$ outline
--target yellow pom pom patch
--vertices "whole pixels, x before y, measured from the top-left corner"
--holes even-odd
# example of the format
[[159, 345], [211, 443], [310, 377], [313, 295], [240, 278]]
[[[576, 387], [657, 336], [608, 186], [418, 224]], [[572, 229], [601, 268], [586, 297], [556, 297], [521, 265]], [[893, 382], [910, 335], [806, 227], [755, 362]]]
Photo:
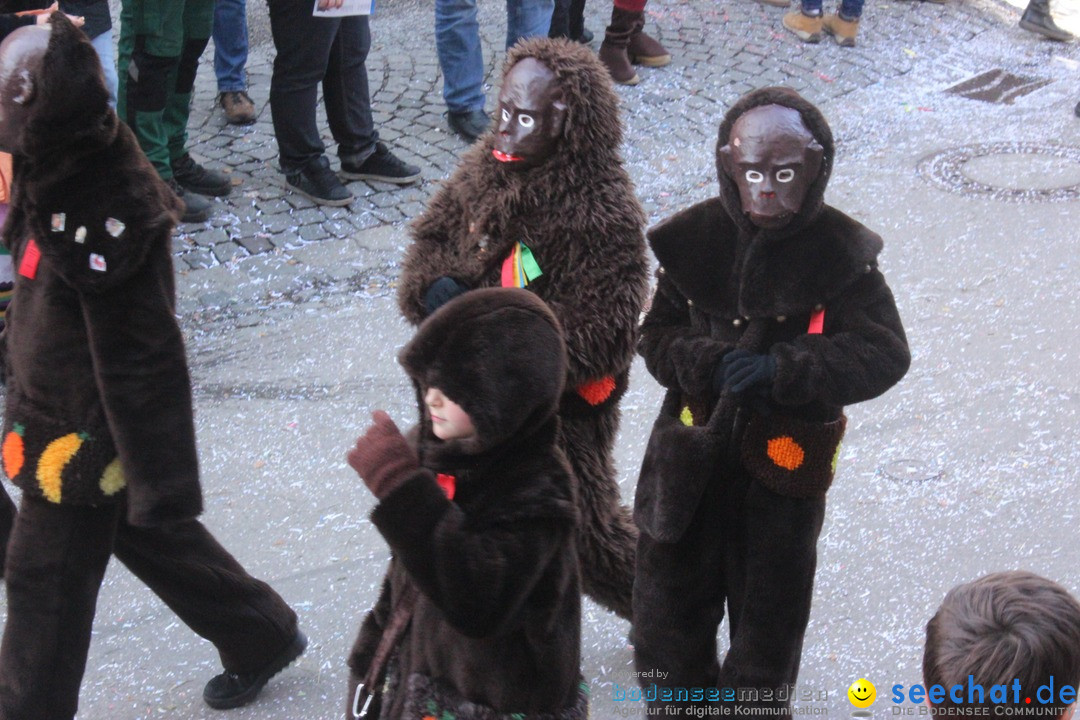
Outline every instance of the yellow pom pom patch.
[[125, 487], [126, 482], [118, 456], [107, 465], [99, 481], [99, 487], [106, 496], [111, 496], [118, 492]]
[[694, 422], [694, 418], [689, 406], [685, 406], [682, 410], [679, 417], [680, 421], [686, 426], [692, 426]]

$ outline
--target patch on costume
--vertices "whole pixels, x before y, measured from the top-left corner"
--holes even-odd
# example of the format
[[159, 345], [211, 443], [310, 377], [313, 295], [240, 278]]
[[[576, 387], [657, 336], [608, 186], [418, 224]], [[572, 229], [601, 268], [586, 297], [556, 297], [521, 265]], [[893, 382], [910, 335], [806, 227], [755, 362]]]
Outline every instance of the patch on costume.
[[36, 479], [45, 499], [55, 503], [61, 503], [61, 480], [62, 472], [84, 443], [91, 438], [84, 432], [67, 434], [50, 442], [39, 458], [36, 473]]
[[803, 464], [805, 457], [805, 453], [802, 447], [789, 436], [783, 436], [767, 440], [767, 453], [769, 458], [778, 466], [787, 470], [795, 470]]
[[111, 496], [118, 492], [126, 486], [126, 480], [123, 473], [119, 458], [119, 456], [110, 462], [105, 468], [99, 481], [99, 487], [105, 496]]
[[74, 236], [74, 241], [77, 243], [82, 244], [85, 242], [87, 235], [87, 229], [85, 226], [81, 226], [76, 229]]
[[841, 453], [842, 443], [838, 442], [833, 456], [831, 462], [830, 466], [831, 472], [835, 475], [836, 470]]
[[111, 236], [115, 238], [123, 233], [126, 227], [124, 223], [117, 219], [109, 217], [105, 222], [105, 228], [107, 233]]
[[31, 238], [27, 243], [19, 267], [19, 274], [30, 279], [34, 279], [36, 274], [41, 257], [41, 252], [35, 240]]
[[807, 334], [823, 334], [825, 310], [824, 308], [814, 310], [811, 314], [807, 331]]
[[608, 399], [616, 387], [616, 383], [613, 376], [606, 376], [597, 380], [584, 383], [576, 388], [576, 392], [589, 404], [594, 406], [598, 405]]
[[693, 426], [694, 422], [693, 414], [689, 406], [684, 406], [680, 413], [679, 418], [683, 425], [688, 426]]
[[436, 475], [436, 482], [445, 494], [448, 500], [453, 500], [456, 490], [456, 476], [440, 473]]
[[89, 268], [98, 272], [106, 272], [107, 268], [107, 264], [104, 256], [96, 253], [91, 253], [89, 257]]
[[514, 246], [502, 265], [501, 278], [501, 287], [509, 287], [524, 288], [532, 281], [541, 276], [542, 272], [531, 250], [519, 240]]
[[25, 461], [25, 447], [24, 442], [25, 426], [16, 422], [4, 440], [2, 447], [2, 454], [4, 470], [9, 479], [13, 479], [20, 473]]
[[66, 225], [66, 213], [53, 213], [51, 216], [51, 220], [50, 224], [52, 232], [64, 232]]

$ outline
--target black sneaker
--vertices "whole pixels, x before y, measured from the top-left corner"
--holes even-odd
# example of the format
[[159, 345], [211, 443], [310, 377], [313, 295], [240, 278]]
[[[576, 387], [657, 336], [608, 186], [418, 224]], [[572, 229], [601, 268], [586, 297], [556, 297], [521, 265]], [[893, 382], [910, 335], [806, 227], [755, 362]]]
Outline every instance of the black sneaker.
[[486, 113], [482, 110], [475, 110], [458, 112], [452, 111], [448, 112], [448, 124], [453, 131], [468, 142], [472, 142], [479, 138], [488, 128], [490, 122]]
[[417, 181], [421, 176], [419, 167], [405, 163], [393, 154], [384, 143], [378, 142], [374, 153], [367, 158], [361, 163], [355, 164], [346, 157], [341, 157], [341, 177], [351, 180], [372, 180], [398, 184], [407, 184]]
[[261, 669], [247, 673], [234, 673], [226, 671], [210, 679], [204, 687], [203, 698], [207, 705], [215, 709], [229, 709], [239, 707], [250, 703], [272, 677], [296, 660], [305, 650], [308, 642], [307, 637], [298, 629], [296, 635], [289, 645]]
[[183, 208], [180, 220], [183, 223], [199, 223], [207, 221], [211, 216], [212, 201], [205, 197], [196, 193], [186, 191], [173, 177], [165, 181], [181, 201]]
[[352, 194], [341, 182], [329, 166], [329, 162], [325, 156], [320, 156], [317, 160], [309, 164], [306, 168], [286, 172], [285, 178], [287, 186], [299, 194], [304, 196], [319, 204], [333, 206], [346, 206], [355, 198]]
[[228, 176], [220, 172], [205, 168], [193, 160], [188, 152], [172, 163], [173, 174], [178, 183], [188, 190], [203, 195], [222, 197], [230, 195], [232, 184]]

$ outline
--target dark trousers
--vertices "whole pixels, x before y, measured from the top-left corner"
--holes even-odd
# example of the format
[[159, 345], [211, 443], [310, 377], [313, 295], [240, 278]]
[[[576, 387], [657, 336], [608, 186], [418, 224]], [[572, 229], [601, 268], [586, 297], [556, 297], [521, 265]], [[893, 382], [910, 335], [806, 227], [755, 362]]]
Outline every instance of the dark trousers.
[[[807, 500], [779, 495], [750, 479], [741, 467], [728, 467], [707, 488], [686, 534], [676, 543], [661, 543], [642, 532], [639, 538], [633, 600], [635, 662], [638, 672], [659, 671], [668, 675], [654, 681], [659, 688], [733, 688], [739, 700], [723, 703], [697, 702], [649, 702], [647, 716], [690, 717], [684, 709], [718, 704], [789, 707], [785, 692], [797, 679], [805, 628], [808, 623], [816, 564], [816, 544], [824, 519], [825, 499]], [[722, 665], [718, 662], [716, 637], [726, 604], [730, 627], [730, 647]], [[683, 709], [670, 714], [664, 710], [664, 704]], [[651, 680], [641, 680], [646, 691]]]
[[549, 33], [549, 37], [554, 38], [566, 37], [576, 41], [580, 40], [584, 27], [583, 13], [585, 6], [585, 0], [555, 0], [555, 6], [552, 17]]
[[355, 163], [364, 162], [374, 151], [378, 136], [373, 123], [365, 62], [370, 48], [370, 31], [367, 17], [312, 18], [313, 1], [305, 0], [269, 0], [272, 37], [277, 51], [271, 80], [270, 106], [283, 171], [288, 172], [306, 167], [323, 155], [325, 150], [316, 121], [317, 86], [322, 83], [327, 116], [332, 136], [338, 144], [338, 156]]
[[268, 585], [251, 577], [199, 522], [193, 520], [161, 528], [136, 528], [126, 523], [123, 503], [101, 507], [58, 505], [24, 495], [8, 545], [6, 575], [8, 615], [0, 650], [0, 720], [70, 720], [77, 711], [80, 682], [85, 668], [98, 592], [112, 553], [195, 632], [215, 645], [226, 671], [241, 673], [261, 668], [291, 642], [297, 633], [296, 615]]

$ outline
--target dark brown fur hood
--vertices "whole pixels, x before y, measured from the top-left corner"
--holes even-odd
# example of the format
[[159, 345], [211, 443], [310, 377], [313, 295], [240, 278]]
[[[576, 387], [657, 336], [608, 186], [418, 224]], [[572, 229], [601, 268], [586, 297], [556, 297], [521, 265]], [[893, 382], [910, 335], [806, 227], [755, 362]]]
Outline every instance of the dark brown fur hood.
[[[824, 190], [831, 172], [835, 148], [829, 127], [819, 111], [794, 91], [779, 87], [759, 89], [744, 96], [729, 110], [720, 127], [716, 156], [721, 195], [685, 209], [651, 229], [647, 237], [655, 255], [678, 290], [704, 311], [726, 318], [791, 316], [808, 312], [819, 304], [826, 305], [852, 283], [875, 268], [883, 243], [879, 236], [854, 219], [824, 203]], [[808, 191], [803, 207], [789, 225], [777, 231], [762, 230], [751, 224], [742, 211], [738, 188], [719, 163], [719, 149], [727, 144], [733, 122], [751, 108], [768, 104], [778, 104], [797, 109], [824, 151], [820, 174]]]
[[[60, 13], [55, 13], [34, 109], [20, 138], [23, 152], [15, 157], [15, 173], [8, 226], [23, 220], [39, 243], [42, 251], [56, 262], [56, 270], [72, 284], [87, 289], [106, 289], [124, 280], [142, 264], [152, 243], [167, 242], [178, 216], [179, 201], [159, 177], [138, 146], [135, 137], [110, 108], [96, 52], [80, 30]], [[103, 258], [108, 272], [93, 271], [88, 260], [92, 254]]]
[[444, 452], [459, 455], [475, 455], [510, 441], [514, 444], [553, 423], [565, 377], [566, 353], [559, 323], [543, 301], [523, 289], [486, 288], [464, 294], [438, 310], [422, 324], [414, 338], [400, 351], [399, 360], [416, 385], [419, 398], [427, 388], [437, 387], [469, 414], [477, 431], [475, 438], [443, 443], [433, 437], [430, 418], [422, 402], [422, 445], [445, 445]]

